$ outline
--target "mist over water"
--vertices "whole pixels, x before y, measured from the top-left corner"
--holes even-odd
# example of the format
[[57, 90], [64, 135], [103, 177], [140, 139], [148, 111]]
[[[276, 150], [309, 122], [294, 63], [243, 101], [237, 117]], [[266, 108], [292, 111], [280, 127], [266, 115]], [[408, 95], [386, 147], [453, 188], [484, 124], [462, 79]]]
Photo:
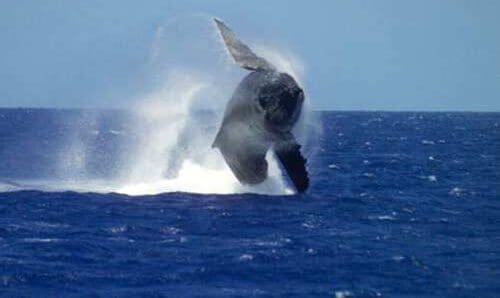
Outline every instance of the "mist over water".
[[[294, 192], [288, 185], [272, 152], [265, 156], [269, 164], [269, 177], [265, 182], [255, 186], [241, 185], [227, 166], [218, 150], [211, 147], [217, 129], [222, 119], [225, 106], [239, 82], [248, 72], [241, 69], [230, 58], [212, 22], [212, 17], [205, 15], [194, 15], [170, 20], [157, 26], [152, 34], [149, 58], [147, 62], [143, 90], [138, 90], [136, 99], [131, 107], [132, 114], [124, 130], [110, 130], [106, 136], [113, 137], [127, 136], [127, 141], [119, 144], [113, 156], [104, 158], [116, 160], [112, 169], [103, 170], [109, 174], [103, 178], [96, 174], [89, 167], [99, 167], [99, 162], [91, 155], [100, 153], [88, 149], [104, 135], [99, 129], [101, 118], [98, 113], [82, 113], [68, 137], [59, 146], [57, 157], [57, 179], [22, 179], [3, 187], [39, 189], [54, 191], [71, 190], [87, 192], [115, 192], [133, 195], [155, 194], [167, 192], [218, 193], [229, 194], [247, 192], [269, 194], [290, 194]], [[256, 52], [266, 58], [281, 71], [291, 74], [302, 85], [304, 69], [300, 61], [288, 53], [282, 54], [267, 46], [255, 45]], [[308, 97], [296, 129], [297, 139], [305, 142], [306, 136], [313, 135], [306, 130], [318, 130], [314, 120], [308, 117]], [[200, 111], [212, 119], [208, 122], [200, 120]], [[241, 39], [253, 46], [252, 41], [241, 35]]]

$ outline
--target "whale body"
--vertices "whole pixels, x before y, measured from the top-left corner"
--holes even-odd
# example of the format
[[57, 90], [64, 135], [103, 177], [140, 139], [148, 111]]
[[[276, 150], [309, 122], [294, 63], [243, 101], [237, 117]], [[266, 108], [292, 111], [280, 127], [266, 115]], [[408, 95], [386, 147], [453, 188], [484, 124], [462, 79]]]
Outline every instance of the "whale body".
[[292, 130], [300, 116], [304, 99], [304, 92], [292, 76], [286, 73], [277, 71], [275, 67], [266, 60], [252, 52], [250, 48], [239, 40], [229, 28], [219, 19], [214, 19], [228, 51], [237, 63], [242, 67], [251, 71], [238, 85], [226, 107], [223, 120], [212, 146], [219, 149], [228, 165], [238, 180], [244, 184], [257, 184], [262, 182], [267, 178], [268, 166], [265, 156], [268, 150], [273, 150], [299, 194], [306, 191], [309, 185], [309, 180], [306, 168], [306, 160], [300, 151], [301, 147], [297, 142], [293, 134]]

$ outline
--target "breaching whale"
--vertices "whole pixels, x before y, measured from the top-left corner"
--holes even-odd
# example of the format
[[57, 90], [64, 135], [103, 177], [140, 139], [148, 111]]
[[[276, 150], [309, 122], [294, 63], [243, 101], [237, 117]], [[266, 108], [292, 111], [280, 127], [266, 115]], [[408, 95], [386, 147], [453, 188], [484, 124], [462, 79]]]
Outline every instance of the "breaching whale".
[[216, 25], [229, 52], [236, 62], [243, 68], [252, 71], [238, 85], [227, 105], [222, 123], [213, 143], [212, 147], [219, 149], [228, 165], [238, 180], [244, 184], [257, 184], [263, 182], [267, 177], [268, 165], [265, 157], [268, 150], [272, 149], [290, 178], [299, 193], [305, 192], [309, 185], [309, 180], [306, 168], [306, 160], [301, 153], [301, 148], [291, 131], [300, 116], [304, 99], [304, 93], [292, 76], [278, 71], [273, 65], [263, 58], [258, 56], [246, 45], [238, 39], [235, 35], [221, 20], [214, 18]]

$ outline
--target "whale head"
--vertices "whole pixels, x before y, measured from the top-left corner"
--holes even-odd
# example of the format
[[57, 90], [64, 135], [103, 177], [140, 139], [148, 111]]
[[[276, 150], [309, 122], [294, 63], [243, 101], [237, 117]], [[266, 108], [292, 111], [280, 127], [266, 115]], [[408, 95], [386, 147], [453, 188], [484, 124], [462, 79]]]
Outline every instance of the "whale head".
[[292, 76], [285, 73], [280, 73], [274, 72], [270, 74], [271, 78], [259, 89], [258, 100], [260, 107], [264, 110], [266, 125], [271, 129], [275, 131], [290, 131], [299, 118], [304, 100], [304, 93]]

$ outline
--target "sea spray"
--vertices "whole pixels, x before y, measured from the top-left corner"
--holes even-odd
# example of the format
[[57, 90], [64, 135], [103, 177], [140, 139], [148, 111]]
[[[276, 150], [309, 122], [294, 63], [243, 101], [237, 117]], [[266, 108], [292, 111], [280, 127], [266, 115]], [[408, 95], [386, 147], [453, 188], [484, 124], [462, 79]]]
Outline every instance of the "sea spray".
[[186, 73], [175, 72], [170, 75], [165, 84], [161, 89], [148, 96], [139, 103], [137, 107], [137, 121], [136, 126], [138, 127], [139, 137], [138, 147], [130, 160], [130, 176], [128, 177], [131, 182], [137, 181], [148, 182], [156, 181], [162, 178], [167, 174], [172, 162], [172, 156], [187, 123], [191, 117], [191, 107], [196, 98], [196, 96], [202, 89], [208, 86], [201, 81], [195, 78]]
[[95, 133], [99, 131], [97, 130], [98, 122], [98, 112], [88, 110], [84, 110], [79, 113], [75, 120], [66, 129], [69, 130], [69, 134], [64, 142], [62, 142], [60, 150], [57, 151], [58, 157], [56, 177], [66, 180], [78, 180], [85, 179], [89, 174], [88, 168], [89, 166], [89, 154], [88, 150], [94, 141]]

